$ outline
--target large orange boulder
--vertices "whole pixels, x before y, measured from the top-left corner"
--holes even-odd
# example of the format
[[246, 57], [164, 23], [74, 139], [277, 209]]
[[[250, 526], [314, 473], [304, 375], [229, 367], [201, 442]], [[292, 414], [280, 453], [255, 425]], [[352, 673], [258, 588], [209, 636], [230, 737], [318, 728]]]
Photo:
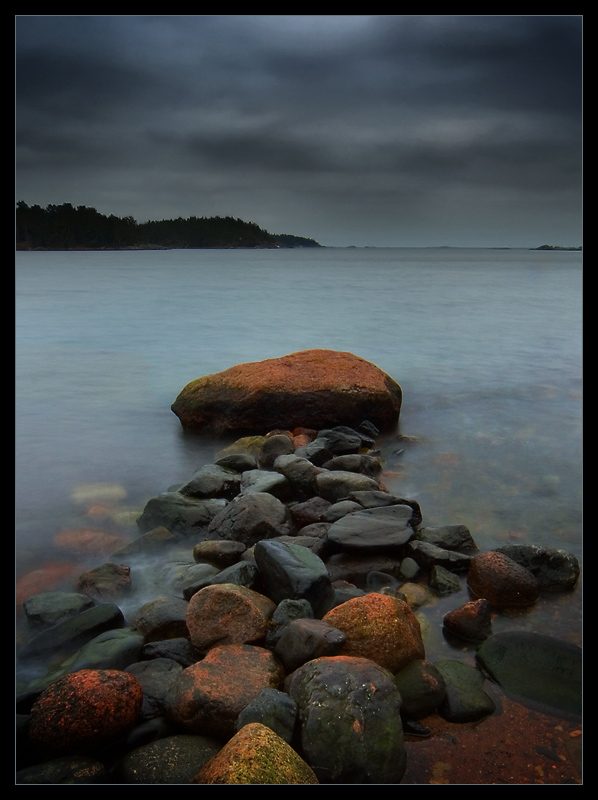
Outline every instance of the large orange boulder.
[[248, 433], [280, 428], [291, 429], [301, 426], [320, 429], [335, 425], [357, 425], [367, 419], [383, 430], [398, 422], [402, 400], [402, 390], [394, 380], [374, 364], [350, 353], [321, 349], [311, 349], [272, 359], [238, 365], [217, 373], [198, 378], [184, 387], [171, 407], [185, 429], [217, 433], [238, 432]]

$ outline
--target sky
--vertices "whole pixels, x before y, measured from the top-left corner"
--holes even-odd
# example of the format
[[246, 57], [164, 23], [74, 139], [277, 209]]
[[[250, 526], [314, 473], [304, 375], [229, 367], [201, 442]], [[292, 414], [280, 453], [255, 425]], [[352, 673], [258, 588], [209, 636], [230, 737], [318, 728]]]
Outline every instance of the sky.
[[582, 15], [554, 15], [15, 15], [15, 200], [40, 205], [71, 203], [139, 221], [195, 217], [230, 216], [253, 222], [271, 233], [310, 237], [327, 246], [427, 247], [432, 246], [493, 247], [578, 246], [582, 244]]

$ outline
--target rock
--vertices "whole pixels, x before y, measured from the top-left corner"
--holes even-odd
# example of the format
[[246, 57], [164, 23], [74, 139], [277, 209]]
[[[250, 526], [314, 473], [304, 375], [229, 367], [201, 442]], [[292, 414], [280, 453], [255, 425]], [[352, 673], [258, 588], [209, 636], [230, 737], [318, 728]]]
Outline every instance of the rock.
[[478, 549], [476, 544], [468, 528], [464, 525], [460, 524], [434, 527], [429, 527], [419, 528], [416, 535], [417, 540], [432, 544], [447, 550], [461, 551], [467, 553]]
[[175, 680], [182, 671], [183, 667], [174, 660], [166, 658], [159, 658], [151, 660], [135, 662], [127, 667], [125, 671], [130, 674], [135, 676], [141, 685], [143, 692], [143, 700], [140, 715], [141, 719], [146, 720], [163, 716], [167, 701], [168, 693]]
[[[224, 455], [215, 462], [217, 466], [220, 466], [233, 471], [241, 473], [248, 470], [252, 470], [257, 468], [257, 456], [247, 452], [231, 452], [230, 454]], [[256, 448], [256, 452], [260, 449]]]
[[276, 608], [276, 604], [268, 597], [245, 587], [228, 583], [207, 586], [192, 596], [187, 604], [186, 623], [192, 645], [202, 653], [217, 645], [252, 643], [264, 639], [268, 628], [268, 623]]
[[369, 659], [393, 673], [397, 672], [406, 666], [411, 660], [424, 658], [425, 654], [419, 622], [407, 603], [389, 595], [373, 593], [359, 597], [355, 597], [334, 608], [323, 617], [323, 621], [344, 633], [347, 639], [340, 654]]
[[316, 616], [323, 603], [324, 605], [332, 594], [331, 582], [325, 563], [308, 548], [286, 542], [274, 541], [260, 541], [254, 547], [254, 557], [267, 593], [277, 605], [283, 599], [303, 599], [308, 600]]
[[197, 498], [184, 495], [177, 491], [171, 491], [160, 494], [150, 499], [145, 506], [137, 524], [141, 532], [145, 533], [157, 527], [164, 527], [173, 534], [186, 535], [206, 528], [212, 520], [226, 505], [227, 501], [223, 498]]
[[316, 477], [316, 488], [319, 495], [330, 502], [335, 503], [341, 500], [349, 499], [351, 492], [377, 489], [379, 485], [374, 479], [359, 473], [337, 470], [339, 471], [322, 471]]
[[97, 606], [93, 606], [50, 627], [33, 636], [19, 651], [19, 660], [24, 661], [52, 652], [54, 659], [59, 652], [64, 656], [77, 650], [103, 632], [117, 628], [124, 627], [125, 621], [121, 610], [117, 605], [110, 603], [104, 603]]
[[484, 677], [480, 671], [464, 662], [448, 659], [444, 659], [435, 662], [435, 667], [440, 673], [445, 682], [446, 690], [445, 698], [438, 710], [441, 716], [448, 721], [457, 723], [474, 722], [482, 719], [495, 711], [495, 704], [491, 697], [484, 690]]
[[223, 745], [220, 741], [204, 736], [189, 734], [175, 734], [143, 745], [131, 751], [124, 756], [118, 766], [118, 776], [124, 784], [189, 784], [200, 768], [218, 753]]
[[68, 785], [103, 784], [108, 782], [109, 772], [102, 763], [94, 758], [86, 756], [65, 756], [24, 768], [16, 772], [15, 784], [36, 784], [41, 785], [45, 784]]
[[128, 565], [106, 562], [98, 567], [88, 570], [80, 575], [77, 584], [77, 591], [87, 595], [96, 602], [102, 603], [120, 600], [131, 590], [130, 569]]
[[294, 496], [299, 500], [304, 500], [312, 497], [317, 494], [317, 489], [316, 478], [322, 469], [317, 466], [309, 459], [300, 455], [297, 449], [294, 454], [288, 454], [279, 456], [273, 463], [273, 469], [280, 473], [288, 480], [291, 485]]
[[71, 592], [42, 592], [29, 598], [22, 604], [28, 621], [31, 625], [39, 628], [54, 625], [80, 613], [90, 608], [94, 605], [92, 600], [87, 595]]
[[239, 496], [230, 502], [209, 524], [206, 539], [227, 539], [241, 542], [249, 548], [263, 539], [268, 539], [283, 535], [290, 535], [295, 532], [290, 511], [282, 502], [269, 493], [259, 492]]
[[107, 532], [92, 528], [84, 528], [59, 531], [54, 538], [54, 545], [58, 548], [63, 548], [82, 555], [97, 555], [101, 554], [106, 555], [116, 548], [120, 547], [125, 541], [122, 535]]
[[401, 558], [383, 553], [369, 555], [356, 552], [335, 553], [327, 558], [326, 565], [332, 582], [342, 580], [361, 588], [367, 588], [367, 576], [372, 571], [383, 572], [394, 578], [401, 578]]
[[265, 643], [268, 648], [274, 650], [277, 643], [286, 625], [293, 620], [305, 618], [310, 619], [315, 618], [311, 604], [305, 599], [293, 599], [285, 598], [279, 602], [272, 616], [266, 637]]
[[278, 456], [291, 454], [294, 453], [295, 447], [291, 434], [276, 434], [268, 436], [258, 451], [257, 459], [259, 467], [267, 468], [271, 468]]
[[142, 649], [141, 657], [147, 660], [164, 658], [175, 661], [184, 667], [186, 667], [201, 660], [204, 655], [194, 647], [187, 637], [178, 637], [176, 638], [145, 643]]
[[528, 570], [535, 576], [540, 590], [551, 592], [567, 591], [573, 589], [577, 583], [581, 572], [580, 564], [576, 556], [562, 549], [541, 547], [530, 545], [504, 545], [496, 548], [496, 552], [500, 552]]
[[472, 556], [440, 547], [431, 543], [414, 539], [410, 541], [405, 550], [406, 555], [414, 560], [424, 569], [429, 571], [435, 566], [440, 566], [452, 572], [467, 572], [471, 562]]
[[486, 598], [492, 606], [499, 608], [508, 607], [528, 606], [536, 602], [539, 595], [538, 581], [531, 572], [503, 554], [497, 551], [492, 551], [473, 557], [468, 574], [468, 582], [469, 590], [475, 598]]
[[184, 637], [188, 635], [186, 624], [186, 615], [188, 603], [183, 598], [162, 596], [146, 603], [137, 610], [131, 620], [133, 625], [144, 634], [146, 643], [172, 638]]
[[112, 554], [110, 560], [117, 562], [139, 556], [148, 556], [165, 551], [168, 546], [175, 545], [179, 541], [178, 537], [163, 526], [159, 526], [147, 532], [120, 548]]
[[182, 495], [197, 498], [224, 498], [229, 500], [238, 494], [240, 485], [241, 477], [239, 473], [226, 468], [221, 465], [214, 464], [203, 466], [195, 472], [190, 481], [183, 485], [179, 490]]
[[406, 761], [403, 731], [400, 714], [401, 697], [391, 674], [368, 659], [343, 656], [319, 658], [306, 663], [286, 679], [284, 688], [297, 704], [300, 724], [301, 751], [321, 783], [370, 784], [398, 784], [405, 773]]
[[86, 753], [117, 738], [132, 726], [139, 716], [143, 697], [142, 687], [135, 677], [125, 672], [114, 670], [82, 670], [63, 677], [51, 684], [40, 696], [31, 709], [29, 734], [31, 740], [42, 752], [55, 755]]
[[434, 664], [424, 659], [415, 659], [395, 675], [395, 681], [402, 699], [401, 714], [404, 719], [413, 720], [420, 720], [436, 711], [445, 698], [446, 690], [445, 680]]
[[331, 523], [332, 524], [348, 514], [353, 512], [362, 510], [362, 508], [357, 502], [347, 499], [331, 504], [327, 511], [322, 515], [322, 521]]
[[477, 650], [477, 660], [495, 681], [503, 687], [505, 691], [516, 699], [536, 702], [546, 707], [580, 715], [582, 711], [582, 649], [578, 646], [547, 635], [522, 631], [506, 631], [491, 635]]
[[290, 747], [288, 743], [268, 727], [257, 722], [243, 726], [224, 746], [198, 773], [189, 783], [195, 784], [218, 785], [247, 784], [276, 785], [293, 784], [298, 785], [319, 783], [314, 773], [307, 763]]
[[365, 454], [348, 454], [337, 456], [322, 465], [324, 469], [333, 470], [350, 471], [360, 473], [375, 479], [379, 476], [382, 470], [381, 462], [379, 458]]
[[213, 647], [201, 661], [183, 670], [171, 691], [167, 712], [169, 718], [188, 732], [200, 734], [226, 740], [235, 734], [237, 718], [243, 709], [265, 688], [280, 688], [284, 675], [282, 665], [269, 650], [258, 646], [242, 644], [230, 644]]
[[234, 431], [247, 432], [281, 428], [309, 427], [317, 430], [339, 424], [352, 425], [369, 418], [379, 428], [388, 428], [398, 422], [402, 399], [402, 391], [397, 383], [376, 366], [350, 353], [316, 349], [294, 353], [280, 358], [237, 365], [222, 372], [198, 378], [185, 386], [172, 405], [172, 410], [179, 419], [183, 428], [221, 433]]
[[458, 577], [454, 573], [440, 565], [435, 565], [430, 569], [429, 585], [436, 593], [442, 595], [460, 591], [461, 589], [461, 584]]
[[262, 469], [254, 469], [243, 473], [241, 479], [240, 492], [244, 494], [252, 492], [266, 492], [271, 494], [284, 502], [290, 500], [292, 495], [291, 486], [289, 482], [282, 474]]
[[410, 523], [412, 516], [412, 509], [406, 505], [392, 505], [351, 512], [332, 524], [327, 533], [327, 541], [331, 548], [347, 552], [360, 553], [364, 555], [388, 552], [402, 552], [405, 544], [415, 535]]
[[307, 500], [290, 505], [290, 511], [297, 530], [300, 530], [306, 526], [322, 522], [324, 516], [332, 505], [329, 501], [323, 498], [315, 496]]
[[297, 717], [297, 705], [285, 692], [275, 689], [264, 689], [242, 711], [237, 720], [236, 726], [238, 731], [248, 724], [258, 722], [267, 726], [290, 744], [294, 734]]
[[248, 560], [242, 560], [234, 564], [221, 570], [214, 575], [206, 577], [198, 581], [190, 583], [183, 589], [183, 596], [187, 601], [196, 593], [205, 587], [221, 584], [233, 584], [251, 589], [255, 588], [259, 580], [259, 571], [256, 565]]
[[446, 614], [443, 619], [444, 630], [465, 641], [480, 642], [492, 635], [492, 621], [490, 604], [485, 598], [468, 602], [456, 609]]
[[195, 561], [212, 563], [222, 569], [237, 563], [247, 548], [243, 543], [229, 540], [212, 540], [200, 542], [193, 547], [193, 557]]
[[283, 629], [274, 650], [275, 654], [289, 673], [308, 661], [318, 657], [338, 655], [342, 650], [346, 637], [342, 631], [332, 627], [323, 620], [302, 618], [291, 621]]

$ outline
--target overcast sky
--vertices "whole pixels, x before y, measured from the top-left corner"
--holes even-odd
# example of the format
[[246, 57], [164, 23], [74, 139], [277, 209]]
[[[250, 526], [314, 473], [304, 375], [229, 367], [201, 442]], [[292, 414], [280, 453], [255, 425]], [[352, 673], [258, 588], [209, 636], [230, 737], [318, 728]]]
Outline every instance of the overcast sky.
[[254, 222], [271, 232], [304, 235], [330, 246], [537, 246], [545, 243], [572, 246], [582, 244], [581, 195], [582, 153], [582, 16], [358, 15], [207, 15], [16, 16], [16, 200], [39, 205], [70, 203], [142, 221], [195, 216], [231, 216]]

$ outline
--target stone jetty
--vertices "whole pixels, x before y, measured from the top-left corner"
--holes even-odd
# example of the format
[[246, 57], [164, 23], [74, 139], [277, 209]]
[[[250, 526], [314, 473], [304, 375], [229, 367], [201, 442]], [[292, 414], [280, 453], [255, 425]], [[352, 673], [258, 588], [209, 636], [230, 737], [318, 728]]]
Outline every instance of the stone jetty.
[[[433, 713], [455, 723], [476, 722], [496, 712], [491, 685], [569, 713], [580, 713], [581, 650], [545, 635], [492, 633], [492, 611], [534, 603], [540, 595], [571, 590], [581, 572], [575, 557], [564, 551], [524, 545], [481, 553], [468, 528], [459, 522], [431, 528], [417, 501], [390, 493], [381, 480], [382, 466], [376, 423], [365, 417], [360, 424], [267, 429], [263, 435], [242, 436], [184, 482], [150, 499], [137, 520], [139, 536], [73, 581], [72, 591], [34, 593], [22, 603], [31, 631], [17, 654], [17, 783], [174, 784], [399, 784], [406, 770], [405, 735], [426, 736], [425, 717]], [[448, 594], [463, 582], [469, 585], [470, 601], [454, 608], [442, 622], [446, 634], [476, 645], [476, 659], [428, 660], [417, 591]]]

